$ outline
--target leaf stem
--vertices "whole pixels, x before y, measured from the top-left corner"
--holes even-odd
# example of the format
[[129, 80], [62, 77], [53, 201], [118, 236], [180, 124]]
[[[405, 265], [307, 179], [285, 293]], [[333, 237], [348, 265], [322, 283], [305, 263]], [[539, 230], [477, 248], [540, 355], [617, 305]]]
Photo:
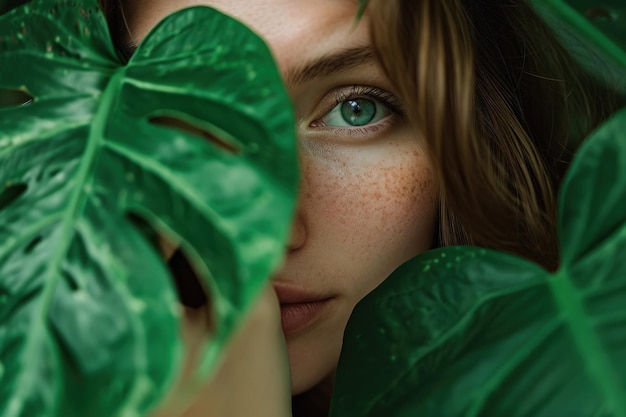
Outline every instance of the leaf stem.
[[[75, 187], [62, 214], [62, 223], [58, 246], [52, 255], [46, 269], [43, 274], [44, 283], [38, 308], [33, 314], [33, 318], [26, 334], [25, 348], [21, 352], [20, 362], [27, 365], [30, 369], [36, 368], [45, 357], [37, 349], [44, 344], [50, 344], [50, 334], [47, 328], [48, 321], [47, 317], [57, 286], [62, 275], [60, 272], [63, 260], [72, 242], [75, 231], [76, 221], [84, 207], [88, 192], [86, 185], [90, 182], [90, 174], [93, 172], [98, 152], [102, 145], [102, 132], [117, 91], [117, 87], [124, 72], [120, 71], [112, 78], [104, 91], [100, 105], [91, 125], [84, 154], [79, 166], [75, 181]], [[16, 402], [8, 417], [19, 417], [24, 409], [24, 398], [32, 394], [32, 387], [42, 382], [36, 380], [36, 374], [30, 374], [27, 370], [20, 374], [13, 397]], [[58, 361], [58, 356], [53, 355], [49, 360]]]

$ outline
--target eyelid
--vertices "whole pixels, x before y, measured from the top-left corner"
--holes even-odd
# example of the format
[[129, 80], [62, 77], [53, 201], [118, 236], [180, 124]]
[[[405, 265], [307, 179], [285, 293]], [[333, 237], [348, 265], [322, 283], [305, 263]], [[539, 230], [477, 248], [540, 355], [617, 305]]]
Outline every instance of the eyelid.
[[395, 95], [381, 88], [371, 86], [357, 85], [345, 86], [337, 88], [330, 92], [325, 100], [321, 114], [309, 125], [312, 127], [325, 127], [320, 121], [339, 104], [348, 100], [358, 98], [367, 98], [377, 100], [391, 112], [393, 116], [403, 118], [406, 113], [402, 105]]
[[378, 100], [384, 105], [388, 107], [391, 112], [400, 115], [404, 115], [404, 110], [398, 99], [391, 93], [381, 88], [369, 86], [360, 86], [356, 85], [345, 88], [335, 90], [335, 104], [327, 111], [329, 111], [337, 105], [347, 100], [355, 98], [372, 98]]

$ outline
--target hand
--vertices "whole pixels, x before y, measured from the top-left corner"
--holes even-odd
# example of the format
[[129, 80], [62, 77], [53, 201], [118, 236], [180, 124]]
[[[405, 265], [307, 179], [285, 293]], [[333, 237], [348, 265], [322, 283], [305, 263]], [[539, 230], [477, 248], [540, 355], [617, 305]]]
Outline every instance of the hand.
[[[215, 374], [197, 393], [190, 406], [182, 413], [174, 411], [168, 401], [150, 416], [152, 417], [291, 417], [291, 398], [288, 360], [284, 337], [282, 332], [279, 303], [273, 290], [269, 284], [251, 311], [249, 316], [233, 337]], [[208, 333], [210, 319], [205, 311], [188, 311], [184, 329], [184, 337], [188, 346], [185, 367], [181, 379], [181, 383], [191, 374], [197, 361], [197, 356]]]

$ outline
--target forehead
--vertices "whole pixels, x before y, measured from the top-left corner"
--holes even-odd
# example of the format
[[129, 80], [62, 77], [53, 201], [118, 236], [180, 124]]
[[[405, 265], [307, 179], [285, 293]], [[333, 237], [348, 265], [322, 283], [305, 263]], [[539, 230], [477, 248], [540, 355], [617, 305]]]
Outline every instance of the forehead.
[[127, 2], [132, 16], [135, 41], [143, 38], [149, 29], [168, 14], [180, 9], [197, 5], [213, 7], [247, 24], [268, 43], [282, 72], [290, 73], [305, 64], [325, 55], [331, 55], [345, 49], [367, 46], [369, 42], [366, 17], [356, 26], [355, 19], [359, 5], [359, 0], [179, 0], [141, 0], [137, 2]]
[[266, 40], [273, 52], [281, 70], [288, 72], [308, 61], [346, 49], [365, 46], [370, 43], [365, 21], [355, 26], [355, 19], [358, 8], [358, 0], [317, 0], [313, 1], [295, 0], [244, 0], [234, 1], [204, 1], [205, 4], [211, 3], [221, 10], [241, 20], [248, 25]]

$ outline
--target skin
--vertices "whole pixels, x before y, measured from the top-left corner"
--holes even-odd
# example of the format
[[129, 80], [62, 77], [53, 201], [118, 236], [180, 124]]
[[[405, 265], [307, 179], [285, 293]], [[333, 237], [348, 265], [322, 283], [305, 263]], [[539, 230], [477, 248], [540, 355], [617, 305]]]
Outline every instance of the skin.
[[437, 188], [428, 159], [416, 134], [405, 116], [386, 109], [381, 98], [377, 110], [380, 119], [361, 127], [331, 125], [342, 121], [340, 112], [331, 112], [339, 100], [358, 97], [369, 99], [367, 90], [354, 91], [353, 85], [383, 89], [388, 99], [394, 92], [375, 60], [361, 60], [358, 64], [315, 79], [296, 81], [293, 76], [305, 63], [342, 50], [370, 45], [366, 15], [358, 27], [353, 26], [359, 2], [352, 0], [318, 0], [314, 2], [291, 0], [199, 0], [136, 0], [127, 5], [125, 12], [133, 40], [138, 43], [159, 20], [176, 10], [194, 5], [205, 5], [214, 7], [246, 23], [265, 39], [273, 52], [295, 106], [302, 173], [300, 200], [283, 268], [276, 275], [273, 284], [304, 290], [330, 299], [321, 315], [308, 327], [286, 337], [286, 342], [291, 372], [292, 393], [298, 394], [312, 390], [329, 392], [341, 349], [343, 330], [356, 303], [383, 281], [399, 265], [431, 246], [435, 226]]

